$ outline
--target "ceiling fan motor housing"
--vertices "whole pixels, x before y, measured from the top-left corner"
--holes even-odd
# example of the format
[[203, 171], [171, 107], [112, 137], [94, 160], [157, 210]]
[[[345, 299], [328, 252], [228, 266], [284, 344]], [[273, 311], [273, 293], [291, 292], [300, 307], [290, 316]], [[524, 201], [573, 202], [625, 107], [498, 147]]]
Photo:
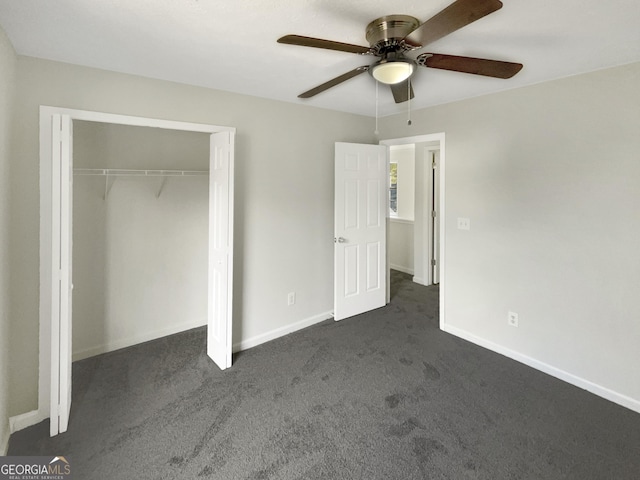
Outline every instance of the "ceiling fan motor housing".
[[381, 17], [369, 23], [366, 29], [366, 38], [372, 48], [376, 54], [383, 54], [389, 51], [395, 51], [416, 48], [413, 45], [405, 47], [402, 46], [402, 40], [410, 33], [420, 26], [420, 22], [417, 18], [406, 15], [390, 15]]

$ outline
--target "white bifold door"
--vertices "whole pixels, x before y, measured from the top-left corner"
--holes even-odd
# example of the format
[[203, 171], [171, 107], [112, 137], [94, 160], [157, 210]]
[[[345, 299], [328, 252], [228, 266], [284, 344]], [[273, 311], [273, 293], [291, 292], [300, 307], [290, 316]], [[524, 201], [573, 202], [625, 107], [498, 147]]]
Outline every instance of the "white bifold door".
[[209, 213], [209, 284], [207, 350], [209, 356], [222, 370], [231, 367], [232, 361], [232, 296], [233, 274], [232, 262], [233, 256], [233, 182], [234, 170], [231, 133], [227, 132], [211, 134], [210, 141]]
[[52, 118], [52, 181], [51, 188], [52, 230], [51, 243], [52, 247], [51, 266], [52, 279], [51, 284], [51, 346], [50, 435], [54, 436], [67, 430], [71, 405], [72, 323], [72, 195], [73, 168], [72, 159], [72, 121], [68, 115], [54, 114]]
[[[50, 291], [44, 294], [49, 299], [45, 307], [50, 307], [51, 333], [50, 434], [54, 436], [67, 430], [71, 405], [72, 331], [72, 198], [73, 191], [72, 116], [63, 114], [51, 114], [51, 210], [42, 214], [51, 218], [51, 237], [44, 242], [51, 246], [51, 272]], [[234, 132], [223, 131], [210, 134], [209, 233], [208, 321], [207, 352], [220, 369], [230, 368], [232, 360], [232, 293], [233, 271], [233, 198], [234, 172]]]
[[386, 302], [386, 221], [388, 206], [388, 173], [387, 150], [385, 146], [363, 144], [335, 143], [335, 180], [334, 287], [334, 319], [339, 320], [384, 306]]

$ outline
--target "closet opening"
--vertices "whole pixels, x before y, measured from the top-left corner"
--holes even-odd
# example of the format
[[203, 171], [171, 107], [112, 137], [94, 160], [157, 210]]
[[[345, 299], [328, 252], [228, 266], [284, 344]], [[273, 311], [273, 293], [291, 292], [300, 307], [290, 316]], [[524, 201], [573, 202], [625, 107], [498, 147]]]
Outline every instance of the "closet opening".
[[207, 296], [209, 135], [205, 133], [82, 121], [73, 121], [73, 252], [72, 260], [73, 294], [72, 361], [80, 360], [207, 324]]
[[71, 365], [72, 361], [203, 325], [207, 325], [207, 355], [222, 369], [230, 368], [232, 351], [234, 142], [235, 128], [42, 106], [40, 110], [40, 319], [39, 383], [37, 422], [50, 418], [51, 436], [66, 431], [71, 407]]

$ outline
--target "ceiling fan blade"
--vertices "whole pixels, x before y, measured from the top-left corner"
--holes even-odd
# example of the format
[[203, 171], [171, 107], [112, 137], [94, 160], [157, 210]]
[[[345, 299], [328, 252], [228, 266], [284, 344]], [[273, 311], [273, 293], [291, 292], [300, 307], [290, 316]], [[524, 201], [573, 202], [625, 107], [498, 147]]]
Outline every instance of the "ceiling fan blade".
[[438, 54], [425, 53], [418, 56], [416, 62], [422, 66], [459, 72], [486, 76], [504, 79], [511, 78], [523, 68], [523, 64], [509, 62], [469, 57]]
[[370, 53], [370, 48], [357, 45], [350, 44], [315, 38], [296, 35], [287, 35], [278, 39], [278, 43], [302, 46], [326, 49], [359, 54], [366, 54]]
[[364, 72], [368, 70], [370, 66], [362, 66], [357, 68], [339, 76], [303, 93], [297, 96], [300, 98], [309, 98], [314, 96], [330, 88], [339, 84]]
[[430, 19], [426, 21], [405, 37], [405, 41], [410, 44], [417, 46], [425, 46], [491, 13], [500, 9], [503, 5], [500, 0], [457, 0]]
[[391, 84], [390, 87], [394, 97], [395, 103], [402, 103], [410, 99], [414, 99], [414, 94], [410, 79], [404, 81], [396, 84]]

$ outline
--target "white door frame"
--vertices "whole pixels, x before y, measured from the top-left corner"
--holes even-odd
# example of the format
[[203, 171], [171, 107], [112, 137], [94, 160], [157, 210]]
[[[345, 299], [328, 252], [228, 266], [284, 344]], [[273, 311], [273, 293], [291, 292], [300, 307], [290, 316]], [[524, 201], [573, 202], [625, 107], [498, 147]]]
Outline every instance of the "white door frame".
[[[52, 123], [53, 115], [67, 115], [73, 120], [78, 120], [185, 131], [213, 134], [221, 132], [229, 132], [231, 166], [229, 186], [229, 226], [233, 227], [233, 164], [235, 128], [222, 126], [166, 120], [47, 106], [40, 106], [40, 231], [39, 344], [38, 407], [36, 418], [32, 419], [34, 424], [50, 417], [51, 401], [51, 373], [50, 369], [51, 351], [51, 317], [53, 305], [51, 301], [52, 275], [52, 242], [53, 212], [51, 203], [53, 170], [52, 169]], [[232, 288], [233, 228], [228, 228], [230, 250], [229, 254], [228, 285], [228, 313], [227, 324], [231, 327], [232, 311]]]
[[434, 245], [432, 250], [433, 258], [437, 260], [436, 264], [432, 266], [430, 270], [432, 277], [432, 283], [440, 284], [440, 275], [441, 265], [439, 261], [439, 253], [441, 246], [440, 237], [441, 223], [439, 221], [442, 213], [440, 207], [440, 191], [443, 186], [441, 176], [441, 155], [439, 150], [434, 152], [433, 152], [435, 164], [431, 171], [430, 180], [432, 180], [432, 185], [435, 190], [433, 197], [433, 209], [437, 215], [437, 221], [429, 224], [435, 231], [431, 231], [430, 238]]
[[[439, 321], [440, 329], [443, 329], [445, 323], [446, 269], [446, 246], [445, 237], [446, 233], [445, 228], [445, 177], [446, 165], [445, 132], [429, 134], [383, 140], [378, 143], [389, 147], [399, 145], [412, 144], [430, 142], [439, 142], [440, 159], [439, 170], [440, 181], [439, 202], [439, 240], [440, 240], [438, 261], [440, 268], [440, 282]], [[429, 222], [422, 222], [424, 240], [423, 244], [426, 244], [430, 230]], [[425, 272], [428, 272], [427, 265], [429, 259], [429, 255], [423, 256], [425, 267]]]
[[[422, 255], [423, 264], [422, 268], [426, 278], [426, 285], [431, 285], [435, 283], [434, 273], [435, 267], [431, 262], [431, 260], [439, 261], [438, 257], [432, 253], [439, 250], [439, 243], [436, 239], [437, 229], [433, 226], [438, 220], [438, 215], [440, 215], [439, 205], [439, 201], [434, 198], [439, 194], [440, 184], [439, 171], [440, 173], [440, 151], [439, 146], [425, 146], [424, 153], [429, 155], [429, 161], [424, 155], [424, 175], [423, 177], [425, 198], [423, 198], [423, 207], [424, 211], [423, 220], [423, 245], [426, 246], [426, 253]], [[437, 168], [432, 167], [431, 156], [435, 153], [436, 155]], [[436, 222], [432, 222], [429, 212], [437, 212], [436, 218]], [[438, 269], [441, 265], [437, 263]]]

